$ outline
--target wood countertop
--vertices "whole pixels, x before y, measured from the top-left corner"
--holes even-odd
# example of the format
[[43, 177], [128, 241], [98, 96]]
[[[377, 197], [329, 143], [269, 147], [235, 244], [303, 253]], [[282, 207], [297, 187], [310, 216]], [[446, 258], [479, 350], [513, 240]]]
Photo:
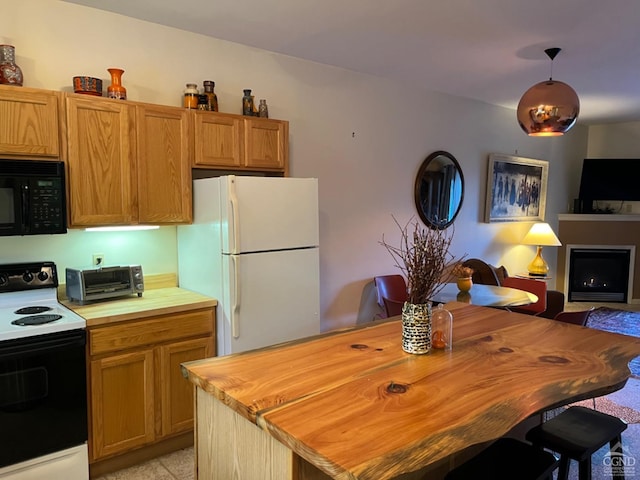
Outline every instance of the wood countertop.
[[67, 300], [61, 300], [62, 304], [84, 318], [87, 322], [87, 326], [91, 327], [129, 320], [142, 319], [146, 317], [175, 313], [204, 308], [209, 308], [217, 306], [217, 300], [207, 296], [177, 287], [166, 287], [145, 290], [142, 297], [133, 296], [97, 302], [85, 305], [79, 305]]
[[[612, 392], [623, 387], [629, 375], [628, 362], [640, 354], [640, 339], [496, 309], [451, 302], [446, 306], [454, 315], [453, 347], [451, 351], [433, 350], [429, 355], [413, 355], [403, 352], [401, 346], [401, 323], [397, 318], [259, 350], [182, 364], [184, 372], [206, 397], [259, 427], [265, 437], [275, 439], [299, 457], [334, 479], [383, 480], [426, 469], [469, 446], [495, 439], [537, 412], [579, 400]], [[216, 428], [207, 428], [208, 435], [216, 435]], [[223, 440], [228, 444], [230, 434], [225, 430]], [[198, 463], [202, 472], [209, 466]], [[211, 465], [227, 460], [218, 458]], [[198, 417], [204, 413], [198, 405]], [[299, 476], [285, 478], [321, 478]]]

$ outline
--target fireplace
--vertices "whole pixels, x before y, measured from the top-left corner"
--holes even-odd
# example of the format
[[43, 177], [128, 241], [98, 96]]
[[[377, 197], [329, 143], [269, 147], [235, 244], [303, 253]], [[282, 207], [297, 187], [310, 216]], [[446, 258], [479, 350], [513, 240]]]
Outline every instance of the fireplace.
[[632, 274], [632, 263], [635, 252], [635, 246], [598, 247], [584, 246], [568, 246], [569, 251], [568, 301], [620, 302], [627, 303], [631, 290]]

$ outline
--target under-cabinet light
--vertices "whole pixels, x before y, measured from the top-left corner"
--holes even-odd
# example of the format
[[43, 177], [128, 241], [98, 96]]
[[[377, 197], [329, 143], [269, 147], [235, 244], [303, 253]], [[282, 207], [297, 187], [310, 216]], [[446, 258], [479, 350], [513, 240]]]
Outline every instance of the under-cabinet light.
[[128, 231], [150, 230], [155, 229], [159, 229], [159, 226], [151, 225], [135, 225], [133, 226], [119, 226], [97, 227], [90, 227], [85, 229], [85, 231], [100, 232]]

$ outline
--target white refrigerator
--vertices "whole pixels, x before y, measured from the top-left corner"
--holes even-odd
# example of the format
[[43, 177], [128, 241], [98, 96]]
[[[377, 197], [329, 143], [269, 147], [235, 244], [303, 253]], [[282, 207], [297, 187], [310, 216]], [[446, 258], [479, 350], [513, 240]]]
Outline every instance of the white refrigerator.
[[194, 180], [194, 223], [177, 228], [179, 286], [218, 299], [217, 318], [217, 352], [219, 356], [240, 352], [314, 335], [320, 333], [319, 308], [319, 232], [318, 181], [313, 178], [224, 176]]

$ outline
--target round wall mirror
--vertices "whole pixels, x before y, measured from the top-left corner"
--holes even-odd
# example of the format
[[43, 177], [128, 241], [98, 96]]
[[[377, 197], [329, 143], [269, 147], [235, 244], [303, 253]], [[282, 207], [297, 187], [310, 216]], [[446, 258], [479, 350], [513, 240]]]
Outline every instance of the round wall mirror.
[[425, 224], [432, 228], [439, 229], [447, 228], [454, 220], [462, 205], [464, 193], [464, 180], [461, 168], [456, 159], [450, 153], [443, 151], [436, 151], [428, 156], [422, 164], [418, 172], [415, 183], [415, 201], [418, 214]]

